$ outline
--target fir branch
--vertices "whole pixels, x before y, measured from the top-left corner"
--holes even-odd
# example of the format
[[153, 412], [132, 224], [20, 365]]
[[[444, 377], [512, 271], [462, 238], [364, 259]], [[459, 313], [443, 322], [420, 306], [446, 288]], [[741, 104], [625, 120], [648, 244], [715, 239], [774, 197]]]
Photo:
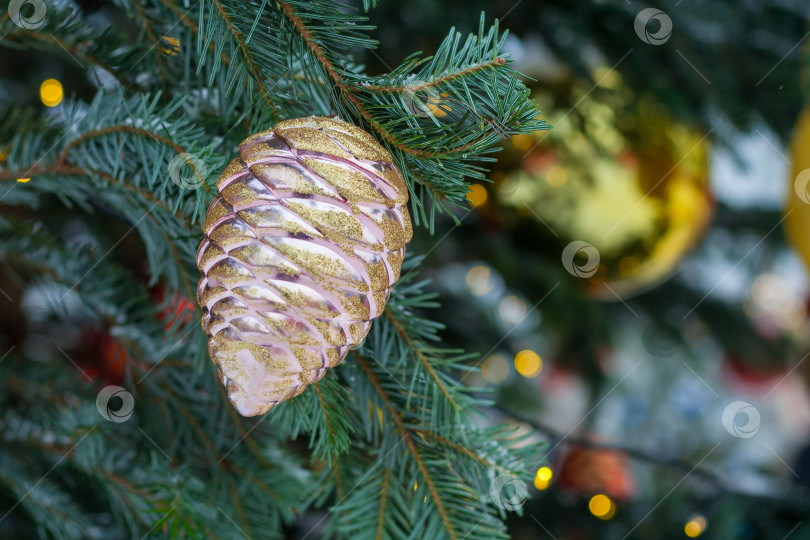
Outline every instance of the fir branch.
[[473, 74], [479, 71], [494, 67], [498, 67], [506, 65], [506, 59], [502, 57], [498, 57], [493, 60], [468, 67], [462, 70], [447, 74], [432, 80], [413, 85], [397, 86], [386, 86], [370, 85], [358, 87], [358, 90], [383, 93], [396, 93], [400, 94], [410, 92], [414, 93], [450, 82]]
[[414, 354], [427, 371], [431, 378], [454, 409], [458, 410], [460, 407], [445, 385], [438, 376], [433, 367], [427, 359], [423, 351], [413, 340], [393, 314], [390, 309], [386, 308], [385, 313], [386, 317], [390, 320], [399, 335], [412, 350]]
[[148, 39], [152, 44], [149, 51], [155, 56], [155, 62], [160, 78], [163, 92], [162, 94], [164, 99], [169, 99], [169, 91], [168, 78], [164, 60], [159, 49], [160, 38], [154, 32], [144, 8], [141, 2], [136, 0], [133, 3], [135, 11], [142, 22], [143, 29]]
[[382, 540], [383, 536], [385, 519], [385, 513], [388, 500], [388, 494], [390, 482], [391, 470], [386, 467], [379, 499], [380, 499], [380, 504], [377, 521], [376, 537], [378, 540]]
[[456, 532], [449, 518], [448, 511], [439, 495], [433, 478], [425, 464], [422, 456], [413, 439], [411, 432], [406, 426], [399, 412], [380, 383], [377, 377], [371, 369], [367, 360], [355, 351], [354, 355], [359, 365], [374, 388], [379, 397], [386, 407], [390, 416], [396, 424], [397, 430], [404, 440], [408, 449], [418, 468], [431, 494], [432, 499], [440, 516], [446, 532], [452, 540], [459, 540]]
[[[140, 136], [154, 140], [173, 149], [178, 154], [186, 153], [183, 147], [177, 144], [165, 137], [141, 128], [124, 125], [116, 125], [86, 132], [66, 145], [57, 157], [57, 165], [66, 161], [67, 157], [71, 151], [78, 146], [92, 139], [115, 133], [124, 133]], [[193, 170], [199, 184], [203, 187], [206, 193], [210, 195], [210, 188], [206, 184], [204, 179], [196, 168], [192, 163], [188, 163], [189, 167]]]
[[259, 71], [245, 40], [240, 32], [234, 25], [227, 11], [219, 0], [209, 0], [213, 3], [225, 22], [227, 27], [237, 44], [250, 74], [258, 86], [261, 94], [264, 100], [276, 121], [280, 118], [277, 109], [270, 96], [268, 91], [265, 86]]
[[314, 38], [309, 28], [297, 14], [292, 5], [282, 0], [278, 0], [278, 3], [298, 31], [307, 46], [329, 76], [337, 88], [341, 91], [341, 95], [347, 98], [354, 106], [368, 124], [374, 128], [385, 141], [402, 151], [420, 157], [435, 157], [440, 154], [411, 148], [401, 142], [389, 131], [382, 126], [365, 107], [357, 97], [353, 95], [352, 91], [342, 80], [342, 76], [336, 67], [328, 58], [324, 51]]

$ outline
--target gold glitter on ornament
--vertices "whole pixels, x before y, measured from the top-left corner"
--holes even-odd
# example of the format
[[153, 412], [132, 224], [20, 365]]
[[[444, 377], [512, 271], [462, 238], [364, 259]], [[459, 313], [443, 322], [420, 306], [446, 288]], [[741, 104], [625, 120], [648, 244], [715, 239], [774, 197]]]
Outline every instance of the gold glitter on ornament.
[[398, 280], [407, 242], [412, 238], [412, 228], [407, 208], [408, 190], [389, 153], [370, 135], [357, 127], [333, 117], [310, 117], [281, 122], [272, 129], [252, 135], [240, 144], [239, 157], [231, 162], [217, 181], [218, 196], [209, 207], [203, 226], [205, 237], [197, 254], [197, 265], [203, 275], [198, 287], [198, 301], [203, 309], [202, 329], [209, 335], [209, 351], [234, 406], [244, 417], [263, 414], [277, 403], [297, 395], [342, 361], [350, 348], [356, 348], [367, 335], [372, 320], [382, 314], [393, 284]]

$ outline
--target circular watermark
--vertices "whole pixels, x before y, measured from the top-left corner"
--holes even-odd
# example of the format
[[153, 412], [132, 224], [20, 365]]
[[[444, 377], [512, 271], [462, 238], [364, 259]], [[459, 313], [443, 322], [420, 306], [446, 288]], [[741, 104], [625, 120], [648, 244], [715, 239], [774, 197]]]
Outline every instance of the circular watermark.
[[[97, 411], [108, 421], [116, 423], [121, 423], [126, 421], [132, 416], [134, 409], [134, 398], [130, 392], [123, 388], [115, 385], [111, 385], [102, 389], [99, 393], [96, 400]], [[117, 398], [121, 400], [120, 406], [113, 408], [116, 404], [112, 398]]]
[[406, 108], [412, 113], [425, 118], [431, 117], [436, 118], [441, 118], [447, 115], [449, 108], [436, 88], [423, 82], [416, 81], [415, 83], [407, 86], [401, 94], [403, 102]]
[[801, 171], [796, 177], [794, 183], [794, 190], [797, 196], [805, 203], [810, 204], [810, 193], [808, 193], [808, 183], [810, 183], [810, 167]]
[[[722, 416], [722, 422], [726, 430], [732, 435], [739, 438], [752, 438], [757, 432], [760, 425], [760, 412], [752, 405], [743, 401], [736, 401], [729, 404], [724, 410]], [[745, 414], [745, 423], [741, 424], [737, 422], [738, 415]]]
[[647, 326], [642, 335], [642, 341], [646, 350], [657, 357], [664, 358], [668, 358], [674, 355], [680, 349], [679, 334], [676, 328], [668, 324], [664, 323], [653, 322]]
[[8, 13], [12, 22], [21, 28], [31, 30], [37, 29], [45, 24], [46, 8], [45, 4], [43, 0], [11, 0], [8, 7]]
[[513, 511], [521, 509], [525, 501], [528, 497], [528, 490], [526, 484], [521, 479], [514, 475], [508, 474], [503, 474], [496, 477], [491, 483], [489, 489], [489, 496], [498, 507], [504, 510]]
[[[587, 242], [577, 240], [569, 243], [564, 249], [562, 253], [562, 263], [564, 267], [571, 275], [581, 278], [588, 278], [592, 276], [597, 272], [600, 261], [600, 256], [598, 250], [593, 246]], [[584, 254], [587, 258], [583, 264], [576, 264], [575, 258], [580, 254]]]
[[[203, 160], [194, 154], [180, 153], [172, 158], [168, 166], [168, 171], [171, 181], [175, 184], [184, 189], [191, 190], [197, 189], [202, 185], [207, 174], [207, 168]], [[181, 170], [186, 165], [191, 169], [189, 176], [182, 175]]]
[[[656, 8], [649, 7], [642, 10], [637, 14], [634, 23], [634, 28], [637, 35], [643, 42], [652, 45], [661, 45], [667, 42], [671, 36], [673, 27], [671, 19], [666, 13]], [[651, 32], [649, 28], [651, 22], [657, 22], [659, 27], [657, 31]]]

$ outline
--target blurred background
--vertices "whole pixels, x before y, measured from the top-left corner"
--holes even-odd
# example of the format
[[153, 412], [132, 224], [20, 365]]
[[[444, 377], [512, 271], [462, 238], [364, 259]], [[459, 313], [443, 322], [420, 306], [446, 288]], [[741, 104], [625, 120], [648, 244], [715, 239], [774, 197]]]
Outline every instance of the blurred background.
[[[458, 225], [447, 219], [432, 237], [416, 236], [413, 252], [429, 252], [424, 271], [440, 294], [448, 343], [480, 353], [482, 372], [464, 381], [489, 388], [498, 405], [489, 411], [492, 423], [513, 416], [545, 434], [551, 451], [549, 466], [539, 469], [522, 517], [511, 517], [510, 529], [515, 538], [589, 539], [594, 538], [810, 538], [810, 361], [810, 322], [808, 315], [810, 113], [802, 114], [808, 71], [808, 5], [806, 1], [757, 2], [500, 1], [434, 1], [381, 2], [375, 15], [380, 54], [366, 59], [372, 73], [397, 64], [414, 48], [431, 51], [449, 26], [474, 32], [481, 10], [511, 32], [506, 44], [516, 69], [527, 76], [542, 115], [554, 129], [505, 141], [487, 182], [471, 186], [471, 211], [457, 211]], [[420, 101], [437, 117], [453, 105], [427, 93]]]
[[[519, 418], [522, 426], [542, 432], [550, 450], [548, 466], [539, 469], [521, 516], [510, 514], [509, 527], [515, 538], [589, 539], [594, 538], [810, 538], [810, 336], [808, 272], [810, 261], [810, 109], [803, 113], [808, 92], [810, 9], [806, 0], [701, 2], [682, 0], [645, 4], [635, 1], [381, 0], [373, 14], [379, 53], [363, 58], [371, 73], [385, 72], [415, 50], [433, 51], [451, 25], [463, 33], [477, 30], [481, 10], [511, 31], [506, 46], [516, 70], [526, 75], [543, 116], [554, 129], [505, 140], [487, 182], [471, 185], [470, 207], [438, 222], [434, 235], [417, 235], [410, 250], [428, 255], [422, 270], [442, 299], [441, 312], [431, 316], [446, 323], [446, 343], [478, 353], [482, 372], [465, 378], [465, 384], [487, 387], [494, 402], [483, 423]], [[61, 328], [40, 306], [49, 291], [30, 290], [0, 316], [10, 342], [35, 357], [47, 343], [58, 342], [92, 375], [119, 380], [124, 355], [104, 329]], [[89, 97], [103, 81], [88, 81], [84, 70], [69, 59], [9, 49], [0, 60], [3, 100], [58, 107], [64, 90]], [[414, 95], [417, 110], [440, 117], [453, 105], [438, 95]], [[142, 249], [133, 235], [115, 257], [143, 265]], [[166, 321], [191, 317], [193, 306], [179, 302]], [[41, 220], [63, 221], [66, 209], [43, 207]], [[0, 279], [0, 289], [13, 293], [18, 277], [6, 272]], [[82, 237], [82, 221], [69, 224], [66, 237]], [[110, 238], [119, 238], [127, 225], [111, 221]], [[80, 1], [85, 10], [105, 10], [104, 3]]]

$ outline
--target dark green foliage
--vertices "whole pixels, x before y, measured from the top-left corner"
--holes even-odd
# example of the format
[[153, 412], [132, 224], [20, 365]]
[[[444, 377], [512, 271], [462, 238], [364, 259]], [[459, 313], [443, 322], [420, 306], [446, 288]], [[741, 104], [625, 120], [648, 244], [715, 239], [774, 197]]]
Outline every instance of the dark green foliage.
[[[98, 89], [86, 95], [70, 95], [60, 107], [43, 115], [30, 105], [2, 110], [0, 137], [8, 154], [0, 167], [0, 257], [21, 288], [49, 290], [47, 311], [64, 323], [110, 335], [125, 348], [127, 359], [122, 383], [136, 401], [133, 416], [123, 423], [108, 422], [96, 411], [96, 396], [106, 381], [92, 376], [54, 340], [44, 349], [12, 348], [0, 363], [0, 536], [15, 530], [51, 537], [279, 538], [306, 513], [325, 516], [311, 534], [356, 538], [504, 538], [503, 514], [488, 493], [493, 478], [504, 473], [528, 480], [543, 456], [541, 446], [508, 428], [484, 426], [475, 411], [486, 402], [457, 380], [471, 356], [440, 346], [441, 324], [426, 318], [437, 301], [417, 278], [418, 257], [410, 255], [384, 316], [375, 322], [367, 342], [317, 385], [259, 418], [241, 419], [230, 406], [208, 357], [196, 310], [190, 320], [166, 315], [179, 298], [195, 299], [195, 256], [203, 214], [215, 195], [214, 181], [243, 138], [280, 120], [314, 114], [337, 114], [366, 128], [391, 150], [409, 183], [415, 219], [432, 227], [434, 214], [464, 203], [469, 178], [483, 178], [483, 165], [503, 137], [545, 128], [523, 85], [499, 53], [504, 36], [481, 22], [479, 34], [464, 38], [452, 31], [432, 57], [411, 56], [387, 75], [368, 76], [350, 53], [376, 47], [366, 17], [351, 7], [323, 1], [270, 2], [221, 0], [135, 3], [122, 0], [105, 12], [112, 24], [100, 25], [79, 8], [49, 6], [45, 25], [37, 30], [23, 30], [7, 18], [0, 20], [1, 45], [22, 50], [41, 50], [80, 65]], [[62, 228], [67, 213], [85, 226], [81, 241], [65, 245]], [[442, 116], [423, 113], [434, 95], [447, 105]], [[128, 267], [129, 251], [145, 260], [144, 269]], [[159, 303], [149, 289], [157, 284], [166, 292]]]

